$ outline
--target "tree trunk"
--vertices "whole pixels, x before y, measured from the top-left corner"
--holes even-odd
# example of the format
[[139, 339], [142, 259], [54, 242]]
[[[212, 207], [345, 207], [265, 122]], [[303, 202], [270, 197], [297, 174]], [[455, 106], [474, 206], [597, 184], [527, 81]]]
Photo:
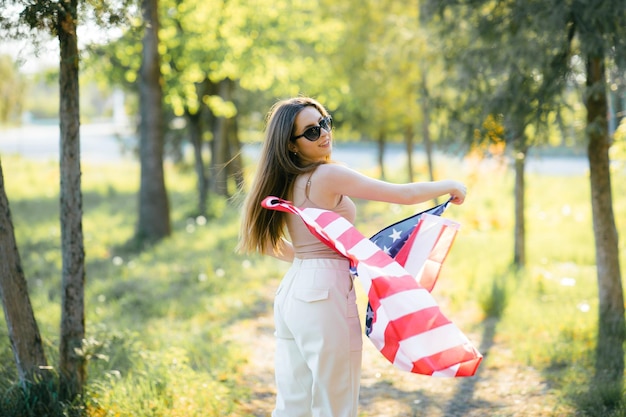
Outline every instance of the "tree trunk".
[[624, 352], [623, 347], [626, 331], [624, 313], [624, 301], [619, 261], [618, 238], [613, 212], [609, 156], [610, 139], [608, 134], [605, 67], [601, 53], [598, 57], [588, 57], [587, 62], [587, 89], [586, 96], [587, 118], [588, 154], [590, 173], [591, 199], [595, 242], [599, 304], [599, 319], [596, 352], [595, 383], [605, 383], [619, 387], [623, 385], [624, 362]]
[[213, 139], [211, 143], [210, 182], [210, 190], [219, 195], [225, 196], [227, 193], [227, 177], [225, 167], [224, 155], [226, 146], [227, 136], [227, 120], [223, 117], [216, 117], [213, 132]]
[[244, 186], [243, 159], [242, 156], [242, 146], [238, 134], [238, 113], [231, 121], [229, 133], [229, 146], [230, 154], [229, 175], [233, 177], [235, 180], [237, 190], [242, 190]]
[[208, 187], [208, 179], [205, 170], [205, 166], [202, 151], [203, 140], [202, 135], [202, 115], [200, 109], [194, 114], [192, 114], [188, 111], [186, 111], [186, 115], [189, 125], [190, 138], [194, 151], [194, 165], [197, 178], [198, 206], [198, 215], [206, 215], [207, 209]]
[[60, 370], [61, 395], [67, 400], [72, 400], [82, 393], [86, 375], [86, 365], [84, 356], [79, 354], [85, 335], [84, 295], [85, 275], [85, 259], [82, 224], [82, 210], [80, 144], [79, 77], [79, 60], [76, 29], [77, 9], [77, 0], [70, 0], [59, 6], [58, 35], [60, 46], [60, 166], [60, 212], [62, 255], [62, 300], [59, 366]]
[[515, 201], [515, 215], [514, 238], [514, 249], [513, 264], [516, 269], [523, 269], [526, 263], [525, 244], [525, 166], [527, 150], [525, 143], [525, 138], [516, 132], [515, 147], [515, 157], [514, 161], [515, 179], [514, 191]]
[[136, 235], [139, 241], [156, 241], [167, 236], [171, 233], [171, 228], [169, 216], [169, 204], [165, 186], [163, 162], [163, 149], [164, 135], [162, 103], [162, 88], [160, 66], [160, 58], [158, 50], [158, 31], [159, 27], [158, 10], [158, 0], [142, 0], [142, 11], [145, 28], [143, 43], [142, 62], [140, 72], [140, 110], [141, 114], [140, 131], [140, 150], [141, 180], [139, 198], [139, 215], [137, 231]]
[[[228, 188], [227, 184], [228, 178], [228, 170], [226, 166], [228, 159], [229, 152], [228, 147], [228, 137], [230, 120], [222, 115], [217, 116], [213, 128], [213, 133], [211, 167], [211, 174], [210, 178], [212, 191], [219, 195], [224, 196], [228, 196]], [[218, 94], [224, 102], [231, 101], [231, 81], [227, 78], [218, 82]]]
[[8, 328], [8, 333], [17, 367], [18, 377], [22, 383], [33, 382], [38, 376], [48, 378], [47, 363], [41, 338], [28, 293], [27, 284], [22, 267], [14, 232], [9, 204], [5, 189], [2, 168], [0, 160], [0, 295]]
[[414, 137], [413, 126], [409, 121], [405, 127], [404, 134], [405, 150], [407, 157], [407, 161], [408, 181], [413, 183], [414, 179], [413, 153], [413, 141]]
[[[430, 133], [430, 120], [429, 95], [426, 78], [426, 70], [422, 70], [422, 113], [423, 121], [422, 126], [423, 140], [427, 161], [428, 172], [430, 181], [434, 181], [434, 168], [432, 144]], [[434, 200], [435, 205], [439, 205], [437, 197]]]
[[568, 130], [567, 129], [565, 124], [563, 120], [562, 113], [559, 109], [558, 111], [557, 109], [555, 117], [555, 121], [557, 125], [559, 130], [560, 136], [559, 146], [564, 147], [567, 145]]
[[378, 163], [380, 171], [380, 177], [383, 181], [385, 178], [384, 161], [385, 147], [386, 137], [386, 133], [382, 128], [379, 133], [377, 142], [378, 146]]

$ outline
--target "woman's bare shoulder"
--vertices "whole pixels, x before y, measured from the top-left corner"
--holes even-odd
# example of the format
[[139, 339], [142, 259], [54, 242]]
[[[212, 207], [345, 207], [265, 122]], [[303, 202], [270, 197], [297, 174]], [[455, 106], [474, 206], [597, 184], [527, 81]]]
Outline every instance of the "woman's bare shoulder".
[[338, 163], [327, 163], [319, 166], [316, 170], [316, 176], [326, 179], [331, 179], [335, 177], [340, 177], [352, 174], [356, 172], [344, 164]]

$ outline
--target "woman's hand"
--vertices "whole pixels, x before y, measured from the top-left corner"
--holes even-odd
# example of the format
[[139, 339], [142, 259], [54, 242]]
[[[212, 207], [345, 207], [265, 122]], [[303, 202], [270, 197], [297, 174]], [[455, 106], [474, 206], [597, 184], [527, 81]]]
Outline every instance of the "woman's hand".
[[463, 203], [465, 199], [467, 191], [466, 186], [462, 183], [457, 181], [453, 181], [453, 189], [449, 192], [451, 200], [450, 199], [451, 203], [459, 205]]

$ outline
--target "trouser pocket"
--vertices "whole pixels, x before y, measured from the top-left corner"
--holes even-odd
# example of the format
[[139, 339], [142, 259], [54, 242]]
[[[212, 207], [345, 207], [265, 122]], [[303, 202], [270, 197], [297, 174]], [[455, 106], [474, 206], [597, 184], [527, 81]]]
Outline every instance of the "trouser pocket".
[[329, 289], [305, 288], [298, 288], [294, 290], [294, 298], [295, 298], [301, 301], [308, 302], [313, 302], [325, 300], [329, 298]]

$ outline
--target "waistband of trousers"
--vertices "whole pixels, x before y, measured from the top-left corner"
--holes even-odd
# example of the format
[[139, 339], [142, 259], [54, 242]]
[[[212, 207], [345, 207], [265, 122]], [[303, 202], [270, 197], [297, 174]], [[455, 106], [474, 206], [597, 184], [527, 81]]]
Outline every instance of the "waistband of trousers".
[[334, 258], [313, 258], [309, 259], [295, 258], [294, 259], [291, 266], [298, 267], [323, 267], [344, 268], [348, 271], [350, 263], [347, 258], [340, 259]]

